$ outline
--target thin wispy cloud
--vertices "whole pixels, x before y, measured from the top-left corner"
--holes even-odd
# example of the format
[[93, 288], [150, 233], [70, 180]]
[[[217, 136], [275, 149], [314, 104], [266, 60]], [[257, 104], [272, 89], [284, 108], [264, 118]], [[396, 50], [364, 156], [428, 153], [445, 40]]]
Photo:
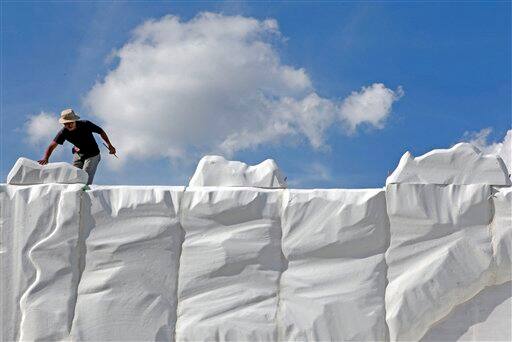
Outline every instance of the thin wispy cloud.
[[[48, 145], [52, 140], [60, 129], [62, 129], [62, 125], [58, 121], [58, 117], [55, 113], [42, 111], [38, 114], [30, 115], [26, 121], [22, 129], [25, 134], [25, 138], [30, 145], [40, 153], [41, 157], [43, 156], [43, 152]], [[58, 149], [53, 153], [53, 157], [60, 157], [64, 154], [62, 149]]]
[[63, 127], [58, 121], [58, 116], [54, 113], [49, 113], [44, 111], [34, 115], [29, 116], [24, 126], [25, 133], [29, 143], [37, 147], [47, 146], [54, 137], [58, 131]]
[[502, 141], [497, 142], [493, 142], [489, 141], [489, 136], [492, 132], [492, 128], [488, 127], [475, 132], [464, 132], [463, 142], [464, 141], [471, 143], [477, 147], [483, 152], [487, 154], [495, 154], [500, 156], [503, 160], [510, 174], [512, 171], [512, 131], [510, 128], [505, 135]]
[[300, 172], [296, 174], [290, 175], [288, 182], [289, 187], [302, 187], [308, 184], [314, 183], [317, 184], [329, 184], [336, 180], [335, 179], [330, 168], [324, 164], [316, 161], [316, 162], [309, 163], [299, 168]]

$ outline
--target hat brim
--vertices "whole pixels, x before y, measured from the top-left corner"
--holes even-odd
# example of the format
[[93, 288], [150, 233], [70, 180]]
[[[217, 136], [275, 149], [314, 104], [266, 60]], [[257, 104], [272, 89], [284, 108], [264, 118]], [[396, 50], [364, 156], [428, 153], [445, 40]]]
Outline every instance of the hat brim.
[[59, 121], [59, 123], [63, 124], [68, 123], [75, 122], [79, 119], [64, 119], [60, 118]]

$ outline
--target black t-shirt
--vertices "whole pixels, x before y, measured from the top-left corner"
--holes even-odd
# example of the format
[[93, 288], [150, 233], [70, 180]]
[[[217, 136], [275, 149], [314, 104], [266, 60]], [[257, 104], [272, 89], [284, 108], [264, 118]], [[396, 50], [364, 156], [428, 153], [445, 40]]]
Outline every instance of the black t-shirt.
[[79, 154], [84, 159], [92, 157], [98, 155], [100, 151], [92, 133], [96, 133], [100, 134], [104, 131], [100, 127], [87, 120], [80, 120], [76, 122], [76, 128], [71, 131], [65, 128], [64, 128], [57, 134], [53, 140], [57, 143], [61, 145], [67, 140], [75, 146], [80, 149]]

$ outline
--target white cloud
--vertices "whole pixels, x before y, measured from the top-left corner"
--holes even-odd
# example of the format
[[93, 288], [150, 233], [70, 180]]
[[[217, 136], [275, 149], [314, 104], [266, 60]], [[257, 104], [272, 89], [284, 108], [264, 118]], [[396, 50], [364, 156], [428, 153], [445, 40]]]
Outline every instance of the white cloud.
[[53, 113], [41, 112], [38, 114], [30, 116], [26, 122], [24, 127], [26, 136], [30, 144], [31, 144], [37, 147], [44, 146], [48, 145], [62, 127], [62, 126], [58, 121], [58, 117]]
[[345, 119], [351, 131], [355, 130], [357, 126], [363, 123], [368, 123], [377, 128], [383, 128], [385, 120], [391, 112], [392, 104], [403, 96], [403, 90], [400, 86], [396, 91], [387, 88], [381, 83], [376, 83], [365, 88], [364, 86], [360, 92], [354, 92], [343, 101], [340, 113], [341, 119]]
[[492, 131], [492, 128], [485, 128], [477, 132], [465, 132], [464, 136], [464, 140], [470, 142], [481, 150], [485, 153], [490, 154], [495, 154], [500, 156], [503, 160], [510, 174], [512, 171], [512, 130], [508, 130], [505, 136], [501, 142], [495, 142], [493, 143], [488, 141], [489, 136]]
[[167, 157], [173, 159], [196, 156], [205, 153], [221, 153], [228, 156], [238, 151], [263, 145], [282, 142], [286, 138], [303, 138], [317, 149], [325, 148], [325, 131], [333, 125], [343, 123], [353, 131], [362, 122], [381, 128], [391, 111], [391, 106], [402, 94], [401, 89], [393, 91], [378, 83], [365, 87], [359, 92], [355, 92], [342, 102], [320, 97], [316, 92], [305, 69], [283, 64], [273, 43], [282, 39], [276, 20], [260, 20], [246, 17], [204, 13], [186, 22], [173, 15], [145, 22], [134, 30], [131, 39], [115, 53], [118, 65], [92, 88], [85, 98], [85, 102], [93, 114], [103, 121], [103, 126], [121, 155], [136, 158]]

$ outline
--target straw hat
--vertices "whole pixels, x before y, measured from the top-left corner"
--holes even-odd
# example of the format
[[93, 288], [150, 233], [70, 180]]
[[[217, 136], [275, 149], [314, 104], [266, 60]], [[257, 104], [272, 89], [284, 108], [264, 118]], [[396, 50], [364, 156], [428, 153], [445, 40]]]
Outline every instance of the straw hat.
[[74, 109], [66, 109], [61, 112], [61, 116], [59, 120], [59, 123], [63, 124], [65, 123], [74, 122], [80, 119], [80, 117], [72, 110]]

